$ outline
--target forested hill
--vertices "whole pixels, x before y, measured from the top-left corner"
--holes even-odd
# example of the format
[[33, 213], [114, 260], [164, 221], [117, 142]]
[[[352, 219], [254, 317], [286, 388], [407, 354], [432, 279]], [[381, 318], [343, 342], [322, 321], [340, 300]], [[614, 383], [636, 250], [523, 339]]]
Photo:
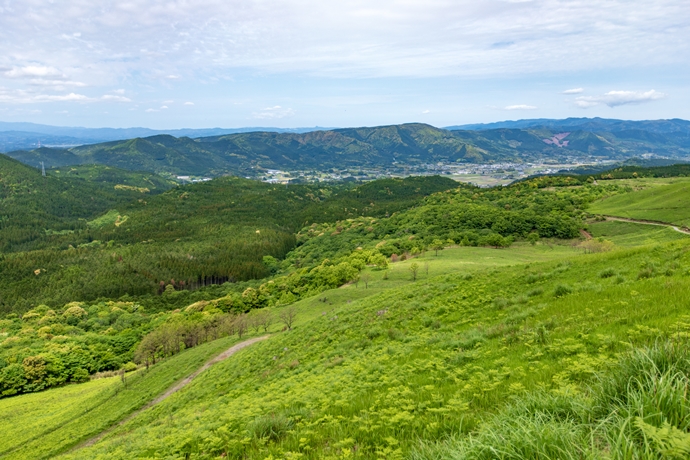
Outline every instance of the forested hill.
[[613, 130], [592, 131], [586, 127], [570, 126], [536, 126], [525, 128], [502, 128], [477, 131], [440, 129], [426, 124], [414, 123], [370, 128], [353, 128], [296, 133], [254, 132], [197, 138], [163, 135], [75, 147], [68, 150], [46, 149], [10, 152], [10, 156], [33, 166], [43, 161], [49, 166], [95, 163], [130, 169], [178, 174], [211, 175], [235, 174], [255, 177], [266, 169], [301, 170], [319, 170], [385, 166], [393, 164], [422, 164], [440, 162], [488, 163], [502, 161], [522, 161], [548, 158], [591, 157], [623, 159], [650, 153], [678, 158], [690, 155], [690, 137], [687, 129], [679, 125], [680, 131], [666, 132], [658, 130], [628, 129], [622, 125]]
[[86, 227], [86, 220], [125, 203], [162, 192], [171, 188], [174, 184], [156, 175], [127, 171], [101, 165], [83, 166], [52, 171], [50, 175], [43, 177], [41, 171], [27, 166], [4, 155], [0, 155], [0, 251], [30, 249], [35, 242], [50, 234], [69, 233]]
[[[426, 195], [460, 186], [456, 181], [440, 177], [412, 177], [405, 179], [383, 179], [360, 185], [292, 185], [288, 187], [233, 177], [224, 177], [207, 182], [180, 186], [154, 197], [137, 190], [137, 198], [126, 201], [100, 201], [101, 211], [88, 217], [73, 211], [54, 216], [42, 208], [41, 194], [35, 192], [36, 182], [16, 194], [28, 209], [35, 208], [41, 210], [25, 220], [18, 206], [7, 208], [14, 210], [11, 219], [5, 219], [3, 229], [10, 238], [3, 236], [4, 254], [0, 254], [0, 310], [23, 311], [39, 303], [51, 305], [70, 301], [129, 296], [156, 296], [162, 282], [182, 291], [229, 281], [245, 281], [270, 276], [271, 268], [264, 263], [263, 256], [282, 259], [296, 244], [295, 234], [306, 224], [367, 216], [385, 216], [416, 206]], [[40, 177], [40, 172], [18, 165], [33, 174], [32, 180], [47, 180], [54, 185], [54, 199], [57, 207], [64, 201], [77, 208], [78, 200], [91, 200], [83, 189], [74, 200], [60, 191], [70, 180]], [[118, 207], [107, 208], [108, 202]]]

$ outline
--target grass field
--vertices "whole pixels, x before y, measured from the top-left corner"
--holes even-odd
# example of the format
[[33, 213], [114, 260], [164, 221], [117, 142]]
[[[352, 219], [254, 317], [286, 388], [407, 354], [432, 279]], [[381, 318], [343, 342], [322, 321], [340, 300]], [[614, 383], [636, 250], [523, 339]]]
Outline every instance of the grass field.
[[468, 274], [489, 268], [533, 263], [554, 260], [562, 260], [577, 256], [582, 253], [569, 244], [544, 243], [534, 246], [523, 243], [518, 243], [507, 249], [497, 249], [477, 247], [453, 247], [438, 252], [428, 251], [422, 256], [390, 264], [387, 271], [372, 269], [363, 270], [361, 277], [369, 276], [368, 288], [363, 280], [356, 284], [349, 284], [336, 289], [329, 290], [317, 296], [301, 300], [293, 305], [301, 311], [298, 323], [310, 320], [336, 308], [344, 306], [354, 301], [370, 297], [388, 290], [402, 288], [413, 283], [410, 268], [414, 262], [418, 267], [417, 279], [421, 281], [441, 275], [460, 274]]
[[[596, 386], [618, 374], [630, 352], [666, 341], [688, 342], [690, 329], [690, 237], [664, 227], [610, 221], [589, 224], [591, 234], [615, 242], [613, 252], [584, 255], [573, 243], [516, 244], [508, 249], [456, 247], [391, 264], [388, 270], [364, 269], [359, 281], [280, 308], [273, 308], [272, 336], [203, 372], [183, 390], [114, 429], [93, 446], [73, 451], [69, 448], [114, 424], [239, 339], [227, 338], [205, 344], [154, 366], [149, 373], [132, 376], [126, 389], [115, 378], [0, 400], [2, 440], [0, 454], [4, 458], [45, 458], [96, 459], [127, 458], [341, 459], [550, 458], [625, 459], [690, 458], [690, 408], [682, 390], [672, 405], [640, 392], [641, 410], [625, 412], [621, 403], [595, 406], [604, 393]], [[680, 223], [690, 215], [676, 205], [690, 187], [689, 179], [622, 181], [638, 189], [594, 204], [589, 212]], [[297, 309], [294, 329], [287, 331], [277, 319], [286, 308]], [[652, 380], [654, 391], [666, 381], [687, 389], [688, 378], [674, 374], [671, 379]], [[498, 445], [509, 453], [498, 455], [492, 447]], [[614, 396], [634, 393], [629, 386]], [[413, 281], [412, 265], [417, 264], [417, 279]]]
[[606, 221], [593, 223], [589, 225], [589, 230], [593, 237], [601, 237], [613, 241], [615, 245], [625, 247], [634, 247], [690, 239], [690, 235], [683, 234], [668, 227], [617, 221]]
[[[208, 370], [184, 390], [120, 428], [89, 449], [72, 453], [69, 458], [288, 458], [404, 458], [425, 439], [439, 439], [476, 430], [511, 398], [533, 390], [546, 390], [554, 394], [582, 394], [597, 373], [609, 370], [623, 351], [655, 341], [656, 337], [689, 332], [690, 307], [690, 246], [686, 240], [659, 246], [572, 257], [570, 261], [540, 262], [470, 271], [458, 270], [388, 289], [362, 299], [330, 305], [325, 315], [314, 310], [328, 302], [299, 304], [306, 317], [292, 331], [281, 333]], [[599, 455], [587, 458], [604, 458], [609, 445], [598, 446]]]
[[140, 371], [128, 375], [125, 387], [118, 377], [101, 379], [78, 385], [72, 385], [57, 389], [0, 400], [0, 432], [4, 433], [0, 440], [0, 457], [10, 459], [49, 458], [102, 431], [128, 414], [143, 406], [179, 380], [190, 374], [213, 356], [228, 348], [239, 339], [235, 337], [221, 339], [198, 346], [154, 366], [148, 372]]
[[[236, 339], [219, 340], [187, 351], [153, 367], [147, 375], [129, 375], [127, 388], [123, 388], [119, 378], [100, 379], [81, 385], [73, 385], [49, 391], [0, 400], [0, 411], [4, 416], [0, 421], [0, 430], [6, 434], [0, 444], [0, 454], [10, 458], [22, 458], [32, 451], [40, 459], [60, 452], [101, 431], [145, 404], [178, 380], [190, 373], [211, 356], [229, 347]], [[412, 284], [411, 264], [415, 263], [419, 266], [418, 281], [449, 274], [466, 274], [489, 268], [566, 258], [579, 255], [572, 247], [566, 245], [542, 244], [533, 247], [526, 244], [517, 244], [507, 249], [495, 249], [466, 247], [450, 248], [437, 252], [427, 252], [424, 256], [391, 264], [385, 281], [383, 271], [367, 269], [364, 273], [371, 277], [367, 288], [363, 281], [325, 292], [318, 296], [295, 303], [300, 312], [296, 323], [298, 327], [357, 300], [367, 298], [388, 290], [395, 290]], [[271, 332], [279, 332], [283, 325], [275, 323]]]
[[602, 214], [637, 219], [651, 220], [667, 222], [682, 226], [690, 226], [690, 208], [687, 204], [690, 199], [690, 178], [675, 178], [671, 179], [648, 179], [615, 181], [623, 185], [628, 185], [636, 189], [634, 192], [615, 195], [594, 203], [590, 207], [588, 211], [595, 214]]

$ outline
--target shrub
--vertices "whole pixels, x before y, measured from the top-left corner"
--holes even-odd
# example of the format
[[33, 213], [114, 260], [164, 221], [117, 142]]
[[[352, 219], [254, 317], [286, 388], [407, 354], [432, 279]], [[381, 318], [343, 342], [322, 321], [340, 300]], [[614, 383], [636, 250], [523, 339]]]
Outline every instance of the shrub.
[[404, 335], [400, 330], [393, 328], [387, 330], [387, 332], [389, 339], [394, 340], [402, 340], [404, 336]]
[[600, 278], [608, 278], [612, 277], [616, 275], [616, 271], [613, 268], [609, 267], [600, 272], [599, 275]]
[[654, 277], [655, 273], [654, 269], [651, 267], [647, 267], [640, 271], [637, 276], [637, 279], [646, 279]]
[[138, 367], [137, 366], [135, 363], [130, 361], [125, 364], [124, 365], [122, 368], [125, 372], [129, 372], [136, 371]]
[[369, 339], [372, 340], [382, 335], [382, 331], [381, 330], [377, 328], [373, 328], [373, 329], [368, 330], [366, 334]]
[[557, 297], [562, 297], [571, 293], [573, 289], [565, 285], [561, 284], [557, 286], [556, 287], [554, 291], [554, 296]]
[[468, 349], [476, 347], [477, 344], [482, 343], [486, 341], [486, 334], [478, 329], [472, 329], [461, 336], [456, 342], [456, 346], [461, 349]]
[[533, 297], [541, 295], [544, 292], [542, 288], [536, 288], [527, 292], [527, 296], [529, 297]]
[[281, 414], [273, 414], [271, 415], [258, 417], [248, 426], [248, 430], [254, 439], [269, 439], [273, 441], [277, 441], [284, 437], [290, 429], [292, 429], [294, 422], [288, 418]]

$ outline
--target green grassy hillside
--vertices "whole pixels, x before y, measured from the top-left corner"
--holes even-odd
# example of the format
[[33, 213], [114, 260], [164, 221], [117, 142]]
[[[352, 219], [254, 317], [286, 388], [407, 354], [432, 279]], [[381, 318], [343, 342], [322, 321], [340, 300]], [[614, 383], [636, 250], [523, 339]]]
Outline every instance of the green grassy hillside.
[[613, 196], [593, 204], [589, 209], [591, 213], [625, 217], [635, 219], [651, 220], [671, 223], [682, 226], [690, 226], [690, 207], [686, 206], [690, 198], [690, 179], [684, 178], [656, 180], [651, 179], [636, 181], [635, 180], [627, 181], [628, 184], [637, 188], [634, 192]]
[[[22, 315], [8, 314], [0, 323], [0, 390], [6, 397], [0, 403], [10, 415], [4, 428], [18, 437], [5, 440], [4, 452], [12, 458], [37, 457], [91, 458], [384, 459], [496, 458], [683, 459], [690, 455], [690, 412], [685, 391], [690, 382], [690, 237], [665, 227], [617, 222], [591, 222], [586, 226], [595, 238], [586, 240], [579, 230], [596, 207], [620, 197], [682, 185], [679, 179], [638, 179], [595, 184], [593, 180], [561, 177], [536, 179], [487, 191], [465, 185], [439, 192], [446, 184], [439, 178], [375, 182], [357, 188], [275, 187], [232, 178], [179, 188], [90, 221], [90, 235], [107, 235], [112, 244], [95, 243], [52, 256], [56, 264], [70, 256], [73, 271], [105, 254], [111, 258], [101, 269], [51, 278], [32, 275], [43, 283], [36, 291], [67, 296], [97, 291], [123, 262], [134, 272], [209, 266], [226, 243], [258, 244], [244, 258], [254, 257], [267, 278], [191, 291], [181, 289], [173, 279], [161, 292], [118, 304], [103, 300], [35, 307]], [[204, 371], [188, 387], [119, 426], [113, 425], [201, 365], [205, 359], [248, 335], [269, 332], [271, 337]], [[131, 368], [129, 360], [154, 364], [150, 371], [133, 373], [126, 388], [116, 380], [67, 386], [27, 395], [10, 396], [83, 380], [90, 371]], [[298, 248], [268, 258], [262, 242], [281, 234], [294, 237]], [[95, 445], [68, 452], [69, 447], [113, 426]], [[94, 410], [79, 418], [69, 401], [81, 400]], [[220, 233], [235, 229], [235, 240], [220, 240]], [[204, 254], [201, 242], [222, 241]], [[677, 193], [657, 195], [672, 203]]]
[[197, 369], [212, 357], [223, 351], [236, 342], [237, 338], [228, 337], [214, 341], [186, 351], [172, 359], [160, 363], [149, 370], [140, 370], [126, 375], [126, 385], [122, 382], [120, 377], [110, 377], [39, 393], [0, 400], [0, 411], [3, 415], [0, 428], [4, 434], [0, 443], [0, 457], [9, 459], [48, 458], [66, 450], [95, 435], [146, 404], [171, 386]]
[[[189, 388], [121, 427], [91, 448], [72, 453], [68, 458], [167, 457], [210, 458], [225, 456], [237, 458], [405, 458], [422, 443], [473, 432], [482, 437], [486, 422], [513, 397], [522, 398], [534, 391], [554, 395], [587, 395], [596, 375], [614, 370], [622, 353], [664, 337], [684, 337], [688, 330], [690, 282], [687, 276], [688, 246], [686, 241], [661, 247], [616, 252], [602, 255], [580, 255], [561, 262], [537, 263], [433, 277], [335, 307], [323, 302], [319, 313], [287, 332], [278, 334], [205, 372]], [[594, 458], [604, 458], [614, 447], [607, 438], [586, 447]], [[678, 421], [662, 408], [661, 417], [643, 419], [661, 429], [664, 420]], [[458, 458], [472, 458], [462, 454], [463, 446], [455, 446]]]

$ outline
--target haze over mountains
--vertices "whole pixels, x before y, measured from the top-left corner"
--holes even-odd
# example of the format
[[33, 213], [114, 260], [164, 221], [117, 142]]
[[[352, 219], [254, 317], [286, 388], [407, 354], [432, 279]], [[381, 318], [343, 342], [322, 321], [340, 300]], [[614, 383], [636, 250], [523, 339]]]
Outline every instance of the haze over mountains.
[[[211, 175], [237, 174], [253, 176], [267, 169], [304, 170], [313, 169], [377, 167], [395, 164], [466, 163], [520, 162], [550, 160], [570, 161], [579, 160], [621, 160], [648, 155], [677, 159], [690, 157], [690, 122], [683, 120], [630, 121], [595, 118], [570, 118], [564, 120], [536, 119], [450, 127], [443, 129], [420, 123], [360, 128], [329, 129], [307, 128], [288, 130], [256, 128], [157, 131], [140, 128], [112, 129], [61, 128], [27, 124], [0, 124], [0, 129], [9, 126], [25, 129], [40, 129], [45, 134], [73, 139], [133, 135], [133, 138], [103, 142], [90, 142], [68, 148], [45, 148], [10, 151], [7, 155], [34, 167], [44, 162], [47, 167], [83, 164], [103, 164], [128, 169], [174, 174]], [[17, 136], [17, 131], [0, 132], [0, 140]]]
[[237, 133], [251, 132], [255, 131], [301, 133], [328, 128], [315, 127], [311, 128], [246, 127], [225, 129], [221, 128], [191, 129], [180, 129], [158, 130], [138, 127], [130, 128], [93, 128], [53, 126], [40, 124], [19, 122], [0, 122], [0, 152], [5, 152], [22, 149], [31, 149], [39, 147], [39, 141], [42, 146], [66, 147], [128, 139], [139, 137], [147, 137], [164, 134], [180, 137], [186, 136], [191, 138]]

